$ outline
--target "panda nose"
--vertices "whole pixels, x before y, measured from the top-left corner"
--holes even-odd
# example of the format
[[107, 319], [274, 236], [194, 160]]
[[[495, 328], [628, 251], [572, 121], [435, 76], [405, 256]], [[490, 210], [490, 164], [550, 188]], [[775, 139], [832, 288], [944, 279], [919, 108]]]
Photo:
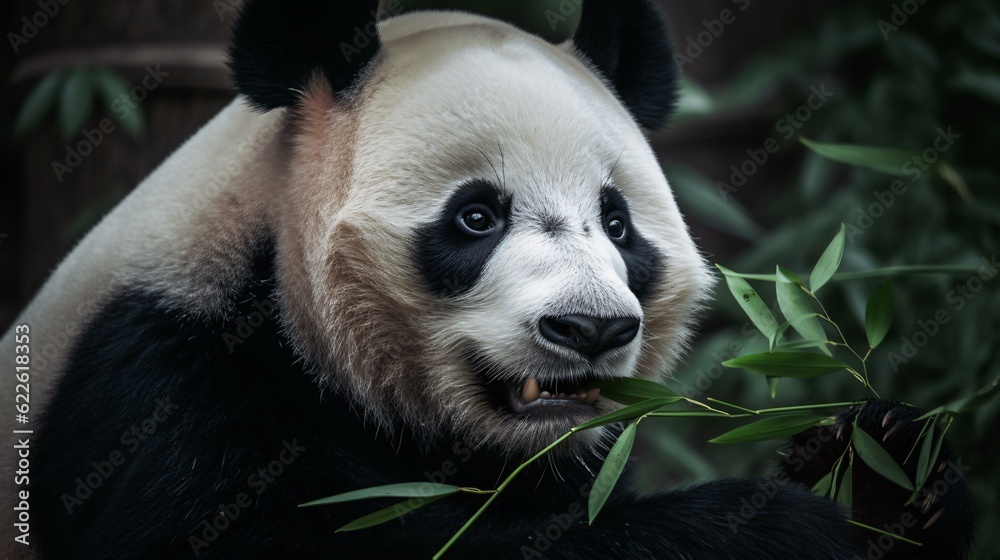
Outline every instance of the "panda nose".
[[632, 317], [624, 317], [602, 318], [583, 315], [567, 315], [558, 317], [543, 317], [539, 322], [539, 333], [547, 340], [560, 346], [569, 348], [589, 357], [593, 357], [603, 352], [626, 345], [634, 339], [639, 331], [641, 321]]

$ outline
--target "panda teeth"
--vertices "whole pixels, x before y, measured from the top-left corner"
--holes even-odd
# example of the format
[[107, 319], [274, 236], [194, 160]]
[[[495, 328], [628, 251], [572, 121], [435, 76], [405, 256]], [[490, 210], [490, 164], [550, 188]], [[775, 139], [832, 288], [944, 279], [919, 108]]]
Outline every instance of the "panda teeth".
[[587, 391], [577, 389], [573, 394], [559, 393], [553, 393], [547, 390], [541, 391], [537, 378], [529, 378], [522, 388], [521, 396], [524, 403], [529, 404], [539, 399], [570, 400], [580, 401], [590, 405], [594, 404], [600, 392], [598, 388], [591, 389]]
[[535, 401], [541, 396], [537, 379], [535, 378], [530, 378], [525, 384], [522, 390], [522, 400], [526, 403], [530, 403]]

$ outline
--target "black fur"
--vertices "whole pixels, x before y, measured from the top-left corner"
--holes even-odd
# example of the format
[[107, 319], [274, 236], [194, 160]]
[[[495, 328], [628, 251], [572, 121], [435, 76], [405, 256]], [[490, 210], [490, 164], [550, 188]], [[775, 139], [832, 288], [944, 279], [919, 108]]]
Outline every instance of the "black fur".
[[[363, 71], [379, 52], [376, 20], [392, 14], [378, 13], [375, 1], [273, 0], [246, 0], [234, 28], [229, 53], [229, 62], [237, 89], [257, 107], [264, 111], [294, 104], [310, 79], [318, 72], [330, 81], [336, 94], [342, 94], [356, 84]], [[665, 20], [654, 3], [646, 0], [585, 0], [574, 43], [605, 77], [640, 124], [647, 129], [657, 130], [668, 120], [677, 97], [677, 74]]]
[[629, 287], [643, 305], [649, 303], [649, 298], [660, 277], [661, 257], [657, 249], [647, 240], [643, 237], [631, 221], [631, 213], [628, 203], [619, 189], [612, 186], [605, 186], [601, 192], [602, 217], [614, 211], [618, 211], [626, 217], [627, 236], [623, 243], [616, 243], [616, 247], [625, 263], [627, 268]]
[[[493, 251], [502, 239], [510, 221], [510, 198], [503, 196], [498, 187], [484, 180], [477, 180], [459, 188], [449, 199], [438, 216], [420, 229], [415, 237], [416, 262], [428, 287], [437, 294], [448, 297], [460, 295], [472, 288]], [[498, 221], [491, 235], [480, 238], [471, 238], [461, 230], [455, 221], [462, 209], [473, 203], [480, 203], [490, 208]]]
[[678, 70], [673, 60], [673, 52], [666, 23], [660, 10], [652, 0], [584, 0], [580, 25], [574, 39], [575, 44], [593, 63], [614, 87], [624, 104], [632, 113], [641, 126], [650, 130], [658, 130], [668, 121], [677, 99]]
[[[428, 558], [464, 523], [484, 498], [458, 495], [432, 504], [399, 520], [360, 533], [333, 533], [338, 526], [388, 504], [378, 501], [298, 509], [297, 504], [345, 491], [389, 483], [426, 480], [489, 488], [518, 461], [444, 437], [429, 449], [419, 449], [403, 426], [392, 438], [365, 425], [340, 395], [320, 392], [291, 351], [278, 326], [280, 310], [272, 307], [271, 255], [264, 252], [256, 269], [260, 275], [235, 300], [237, 311], [226, 319], [200, 322], [165, 308], [157, 294], [126, 292], [115, 297], [82, 334], [70, 359], [67, 374], [58, 386], [33, 449], [32, 518], [44, 559], [173, 559], [194, 557], [211, 559]], [[446, 558], [484, 560], [505, 558], [592, 559], [612, 558], [759, 559], [850, 559], [850, 533], [835, 505], [781, 479], [724, 480], [644, 498], [617, 491], [592, 527], [586, 521], [587, 491], [592, 478], [575, 459], [560, 460], [561, 481], [545, 463], [524, 473], [458, 543]], [[64, 502], [88, 476], [96, 487], [68, 512]], [[130, 433], [166, 406], [142, 441]], [[225, 530], [206, 533], [206, 523], [214, 521]]]
[[237, 87], [258, 109], [267, 110], [294, 104], [314, 74], [318, 72], [329, 80], [336, 94], [341, 94], [352, 86], [366, 66], [378, 53], [379, 41], [375, 24], [377, 16], [377, 1], [287, 0], [245, 0], [234, 28], [229, 53], [229, 63]]

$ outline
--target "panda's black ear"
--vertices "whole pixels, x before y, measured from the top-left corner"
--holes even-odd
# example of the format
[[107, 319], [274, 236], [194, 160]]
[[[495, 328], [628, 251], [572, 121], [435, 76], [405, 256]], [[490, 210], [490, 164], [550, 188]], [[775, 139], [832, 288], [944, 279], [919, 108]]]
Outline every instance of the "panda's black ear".
[[574, 36], [574, 44], [600, 71], [613, 86], [624, 103], [642, 127], [651, 130], [661, 129], [671, 115], [677, 98], [677, 85], [678, 73], [665, 19], [653, 0], [583, 0], [580, 24]]
[[354, 0], [245, 0], [235, 25], [229, 51], [229, 63], [237, 89], [257, 107], [266, 110], [292, 105], [304, 90], [310, 79], [318, 73], [329, 80], [335, 95], [341, 94], [353, 85], [364, 68], [378, 52], [379, 44], [376, 21], [377, 2]]

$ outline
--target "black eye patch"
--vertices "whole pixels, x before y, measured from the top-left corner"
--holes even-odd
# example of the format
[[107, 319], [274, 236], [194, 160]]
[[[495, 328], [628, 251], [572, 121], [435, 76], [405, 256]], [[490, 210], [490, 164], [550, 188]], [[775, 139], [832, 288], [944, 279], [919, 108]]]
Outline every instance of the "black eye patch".
[[472, 288], [493, 252], [507, 230], [510, 217], [510, 200], [502, 195], [498, 187], [485, 180], [474, 180], [462, 186], [451, 196], [435, 219], [417, 230], [415, 260], [426, 284], [433, 292], [445, 297], [458, 296]]
[[[627, 201], [619, 189], [612, 185], [607, 185], [601, 189], [601, 221], [604, 226], [605, 232], [613, 241], [627, 268], [628, 286], [644, 306], [647, 302], [659, 280], [661, 261], [661, 255], [653, 245], [641, 235], [631, 221], [631, 212]], [[614, 236], [620, 230], [628, 233], [621, 238]], [[609, 223], [612, 227], [609, 231]]]

